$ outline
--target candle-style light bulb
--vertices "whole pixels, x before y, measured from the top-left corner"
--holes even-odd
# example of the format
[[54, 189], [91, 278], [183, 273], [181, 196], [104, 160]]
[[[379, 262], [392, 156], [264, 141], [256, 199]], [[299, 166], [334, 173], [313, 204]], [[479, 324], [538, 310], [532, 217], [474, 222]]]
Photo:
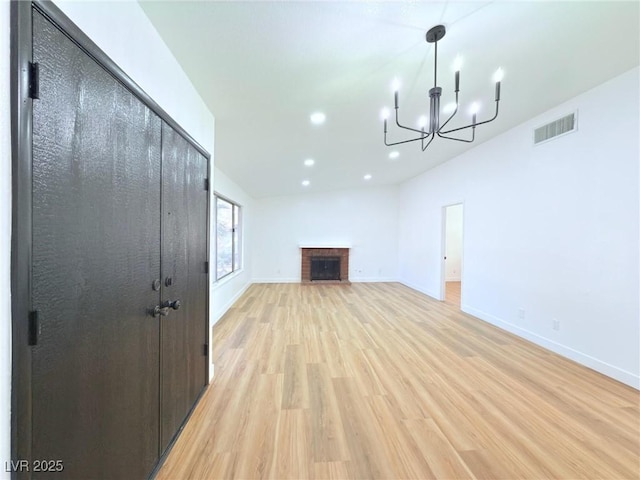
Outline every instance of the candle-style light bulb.
[[388, 119], [390, 114], [389, 109], [385, 107], [381, 111], [381, 119], [386, 120]]
[[398, 93], [400, 86], [400, 82], [398, 78], [395, 78], [392, 83], [392, 89], [394, 93], [394, 108], [398, 110]]
[[425, 116], [421, 116], [419, 119], [418, 124], [422, 129], [424, 132], [424, 127], [426, 127], [427, 123], [427, 117]]
[[473, 102], [471, 105], [469, 110], [472, 115], [472, 125], [474, 125], [475, 126], [477, 118], [477, 114], [479, 110], [479, 105], [477, 102]]
[[462, 58], [459, 54], [455, 59], [453, 64], [453, 68], [455, 73], [455, 93], [459, 92], [460, 72], [462, 64]]
[[502, 80], [504, 76], [504, 72], [501, 67], [495, 72], [494, 77], [494, 81], [496, 82], [495, 87], [495, 100], [496, 102], [500, 100], [500, 96], [501, 80]]

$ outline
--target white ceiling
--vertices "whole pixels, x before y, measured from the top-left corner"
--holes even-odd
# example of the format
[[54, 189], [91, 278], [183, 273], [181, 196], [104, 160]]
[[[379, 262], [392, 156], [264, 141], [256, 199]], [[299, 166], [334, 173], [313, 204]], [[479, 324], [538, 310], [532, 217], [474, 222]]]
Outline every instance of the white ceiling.
[[[413, 177], [526, 120], [639, 64], [640, 55], [639, 2], [435, 2], [323, 2], [227, 2], [143, 1], [142, 6], [216, 118], [215, 164], [254, 198], [397, 183]], [[419, 115], [428, 113], [428, 91], [433, 82], [433, 47], [425, 42], [425, 30], [442, 22], [448, 31], [438, 47], [438, 83], [443, 89], [443, 105], [453, 99], [453, 57], [462, 55], [461, 109], [456, 126], [468, 120], [467, 107], [473, 100], [482, 104], [479, 121], [494, 113], [492, 73], [500, 66], [505, 72], [498, 120], [477, 129], [474, 145], [438, 139], [423, 153], [416, 142], [395, 148], [401, 153], [397, 160], [387, 158], [391, 148], [383, 146], [381, 107], [393, 107], [391, 83], [395, 76], [400, 79], [400, 121], [415, 127]], [[322, 126], [311, 125], [308, 117], [315, 111], [325, 112], [328, 121]], [[307, 157], [317, 161], [311, 169], [302, 164]], [[407, 137], [391, 129], [393, 140]], [[307, 188], [300, 185], [303, 178], [311, 181]], [[373, 176], [368, 182], [362, 179], [367, 172]]]

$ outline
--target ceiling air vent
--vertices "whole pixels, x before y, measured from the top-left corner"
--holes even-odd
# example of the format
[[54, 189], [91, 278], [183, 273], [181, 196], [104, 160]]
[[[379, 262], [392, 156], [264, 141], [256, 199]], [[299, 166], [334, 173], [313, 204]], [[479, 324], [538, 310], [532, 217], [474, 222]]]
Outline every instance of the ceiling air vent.
[[576, 111], [559, 119], [544, 125], [534, 130], [534, 146], [548, 141], [563, 135], [573, 132], [577, 130]]

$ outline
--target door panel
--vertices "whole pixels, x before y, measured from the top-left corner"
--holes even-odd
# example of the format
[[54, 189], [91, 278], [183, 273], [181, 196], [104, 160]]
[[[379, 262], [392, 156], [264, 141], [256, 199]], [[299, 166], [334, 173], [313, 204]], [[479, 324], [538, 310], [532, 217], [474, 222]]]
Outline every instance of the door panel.
[[207, 258], [207, 234], [208, 192], [204, 189], [208, 171], [207, 159], [169, 126], [163, 123], [162, 132], [162, 275], [163, 282], [162, 303], [180, 301], [180, 309], [170, 309], [168, 315], [161, 320], [161, 452], [165, 449], [189, 412], [206, 382], [206, 357], [203, 352], [204, 344], [207, 338], [207, 312], [208, 274], [204, 271]]
[[32, 349], [33, 459], [63, 460], [65, 478], [146, 478], [158, 459], [159, 426], [159, 320], [148, 315], [146, 311], [159, 303], [159, 292], [152, 290], [152, 282], [160, 277], [160, 202], [161, 120], [40, 13], [33, 13], [33, 59], [40, 64], [40, 99], [33, 102], [33, 309], [38, 311], [42, 325], [38, 345]]

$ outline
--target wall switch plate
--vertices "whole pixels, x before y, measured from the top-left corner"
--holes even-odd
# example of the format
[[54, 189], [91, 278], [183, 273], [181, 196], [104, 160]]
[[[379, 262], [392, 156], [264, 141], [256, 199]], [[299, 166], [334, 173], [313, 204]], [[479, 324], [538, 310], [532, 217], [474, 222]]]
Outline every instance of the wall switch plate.
[[525, 309], [523, 308], [519, 308], [518, 311], [518, 318], [522, 320], [523, 319], [525, 318]]
[[560, 322], [559, 320], [554, 318], [553, 321], [553, 330], [558, 331], [559, 331], [560, 327]]

